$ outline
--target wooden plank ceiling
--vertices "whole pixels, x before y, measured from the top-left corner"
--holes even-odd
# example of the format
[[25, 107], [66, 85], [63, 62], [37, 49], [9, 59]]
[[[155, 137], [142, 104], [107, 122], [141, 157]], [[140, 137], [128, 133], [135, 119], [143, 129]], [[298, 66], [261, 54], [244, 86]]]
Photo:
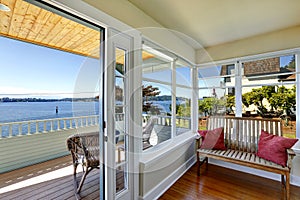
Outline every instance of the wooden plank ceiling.
[[85, 26], [61, 16], [21, 0], [0, 0], [1, 3], [7, 6], [12, 10], [8, 12], [0, 11], [0, 35], [3, 36], [19, 40], [56, 49], [86, 56], [97, 58], [99, 58], [100, 32]]
[[[1, 3], [7, 6], [12, 10], [8, 12], [0, 11], [0, 36], [8, 37], [14, 39], [52, 48], [72, 53], [95, 58], [99, 58], [100, 52], [100, 32], [54, 13], [41, 8], [21, 0], [0, 0]], [[155, 56], [144, 51], [143, 52], [143, 59], [153, 58]], [[124, 59], [122, 57], [116, 58], [116, 62], [123, 64]]]

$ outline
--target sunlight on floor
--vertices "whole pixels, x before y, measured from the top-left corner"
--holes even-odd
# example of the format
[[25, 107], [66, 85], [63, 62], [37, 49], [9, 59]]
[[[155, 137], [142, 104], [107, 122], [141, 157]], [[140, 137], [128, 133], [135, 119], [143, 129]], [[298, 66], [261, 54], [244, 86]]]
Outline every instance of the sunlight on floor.
[[73, 166], [71, 165], [66, 167], [65, 167], [51, 172], [34, 177], [8, 186], [1, 188], [0, 189], [0, 194], [19, 189], [33, 185], [48, 181], [66, 176], [72, 175], [73, 173]]

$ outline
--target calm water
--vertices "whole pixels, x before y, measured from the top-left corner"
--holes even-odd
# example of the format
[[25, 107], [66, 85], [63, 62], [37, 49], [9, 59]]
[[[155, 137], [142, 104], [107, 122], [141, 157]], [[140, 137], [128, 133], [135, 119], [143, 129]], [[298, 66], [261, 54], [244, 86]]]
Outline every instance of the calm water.
[[[0, 103], [0, 123], [11, 122], [32, 120], [41, 119], [61, 118], [68, 117], [80, 116], [93, 115], [97, 115], [99, 110], [98, 108], [99, 104], [98, 102], [9, 102], [7, 103]], [[56, 115], [56, 105], [58, 108], [58, 112]]]

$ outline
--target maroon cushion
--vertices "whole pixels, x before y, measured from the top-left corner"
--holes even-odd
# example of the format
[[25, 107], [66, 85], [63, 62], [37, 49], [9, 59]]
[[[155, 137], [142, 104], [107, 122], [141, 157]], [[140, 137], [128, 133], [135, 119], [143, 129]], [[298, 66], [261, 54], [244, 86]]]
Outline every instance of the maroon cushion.
[[198, 130], [199, 135], [203, 137], [203, 139], [206, 135], [208, 131], [209, 130]]
[[204, 139], [203, 140], [200, 148], [203, 149], [207, 149], [222, 150], [226, 150], [226, 148], [224, 142], [224, 128], [222, 127], [211, 130], [198, 131], [201, 136], [203, 136]]
[[287, 161], [287, 149], [291, 148], [298, 140], [299, 139], [294, 139], [286, 138], [274, 135], [262, 130], [258, 144], [258, 150], [256, 154], [258, 156], [266, 160], [271, 161], [282, 166], [286, 167]]

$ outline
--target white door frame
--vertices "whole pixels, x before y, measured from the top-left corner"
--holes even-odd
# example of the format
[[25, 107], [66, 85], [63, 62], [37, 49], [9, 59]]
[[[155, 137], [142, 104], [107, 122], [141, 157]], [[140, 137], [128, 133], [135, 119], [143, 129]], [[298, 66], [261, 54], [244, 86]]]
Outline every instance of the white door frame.
[[[136, 65], [141, 59], [141, 48], [134, 49], [135, 44], [142, 46], [138, 41], [142, 41], [138, 36], [136, 41], [135, 38], [138, 35], [132, 35], [132, 33], [126, 32], [120, 32], [112, 28], [108, 28], [106, 32], [107, 38], [105, 43], [106, 47], [105, 82], [106, 83], [105, 96], [105, 105], [106, 113], [105, 117], [106, 127], [104, 132], [106, 140], [104, 147], [105, 151], [104, 161], [105, 167], [105, 199], [138, 199], [139, 187], [138, 181], [139, 163], [139, 157], [141, 150], [141, 121], [141, 71], [140, 67], [134, 67], [142, 65]], [[124, 49], [127, 53], [127, 60], [126, 80], [124, 85], [126, 106], [125, 118], [126, 124], [126, 131], [128, 135], [128, 151], [126, 155], [128, 156], [128, 171], [127, 178], [128, 182], [127, 189], [117, 194], [116, 193], [116, 164], [115, 160], [116, 156], [115, 143], [115, 115], [114, 106], [115, 108], [114, 74], [116, 61], [115, 60], [115, 52], [116, 48]]]

